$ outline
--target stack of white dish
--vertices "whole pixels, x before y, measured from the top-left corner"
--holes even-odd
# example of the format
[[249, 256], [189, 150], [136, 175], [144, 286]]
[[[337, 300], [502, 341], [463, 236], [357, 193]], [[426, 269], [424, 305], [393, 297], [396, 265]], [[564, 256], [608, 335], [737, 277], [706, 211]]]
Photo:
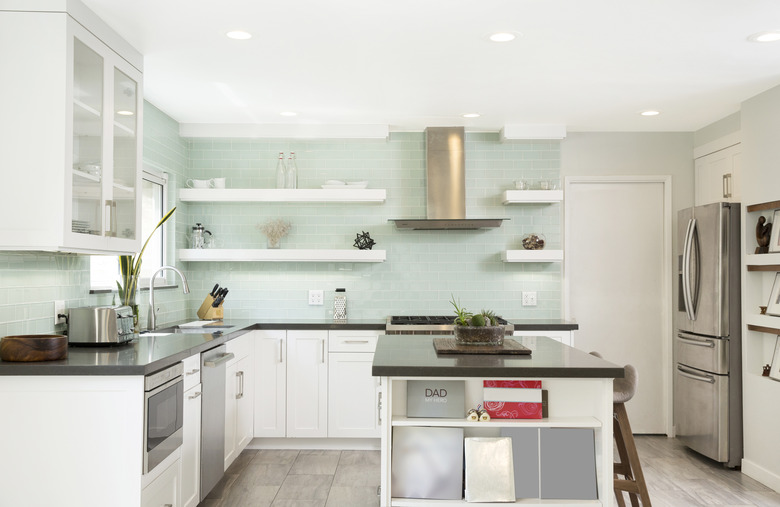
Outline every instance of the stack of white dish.
[[368, 185], [368, 181], [347, 181], [347, 182], [339, 180], [327, 180], [325, 184], [320, 186], [324, 189], [365, 189]]

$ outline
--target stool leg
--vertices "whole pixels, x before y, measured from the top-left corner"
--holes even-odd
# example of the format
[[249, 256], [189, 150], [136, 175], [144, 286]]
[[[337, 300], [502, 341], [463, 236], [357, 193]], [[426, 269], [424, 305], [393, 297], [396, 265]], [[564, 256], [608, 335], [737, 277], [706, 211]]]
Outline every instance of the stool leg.
[[627, 414], [624, 403], [617, 403], [613, 405], [616, 419], [618, 423], [616, 428], [619, 432], [624, 444], [630, 470], [634, 480], [629, 479], [625, 481], [616, 481], [615, 489], [619, 488], [628, 492], [633, 506], [639, 506], [638, 499], [641, 498], [643, 507], [651, 507], [651, 503], [645, 481]]
[[[620, 461], [618, 463], [614, 463], [614, 479], [618, 481], [618, 476], [620, 475], [628, 479], [631, 479], [627, 453], [625, 447], [625, 443], [620, 430], [619, 422], [616, 417], [613, 420], [613, 430], [615, 443]], [[619, 507], [626, 507], [623, 493], [619, 488], [614, 488], [614, 493]]]

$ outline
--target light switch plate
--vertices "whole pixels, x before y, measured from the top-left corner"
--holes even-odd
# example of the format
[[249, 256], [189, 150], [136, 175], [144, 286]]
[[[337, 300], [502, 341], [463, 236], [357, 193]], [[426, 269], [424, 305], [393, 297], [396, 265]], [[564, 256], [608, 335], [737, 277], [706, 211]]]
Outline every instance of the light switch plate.
[[62, 314], [66, 314], [65, 301], [61, 300], [54, 300], [54, 310], [53, 314], [54, 320], [54, 325], [62, 324], [66, 323], [65, 317], [58, 318], [58, 315]]
[[537, 306], [537, 295], [536, 291], [528, 292], [523, 291], [522, 294], [522, 306]]

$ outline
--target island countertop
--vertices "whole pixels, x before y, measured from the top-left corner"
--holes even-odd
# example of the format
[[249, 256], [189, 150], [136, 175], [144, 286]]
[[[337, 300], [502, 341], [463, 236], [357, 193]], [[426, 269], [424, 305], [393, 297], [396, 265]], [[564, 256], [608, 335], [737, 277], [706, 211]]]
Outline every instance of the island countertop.
[[461, 355], [455, 354], [437, 355], [433, 345], [433, 336], [407, 335], [379, 336], [373, 363], [372, 372], [374, 376], [401, 377], [507, 377], [518, 378], [529, 377], [558, 378], [622, 378], [625, 370], [619, 366], [544, 336], [518, 337], [511, 338], [532, 350], [532, 355]]

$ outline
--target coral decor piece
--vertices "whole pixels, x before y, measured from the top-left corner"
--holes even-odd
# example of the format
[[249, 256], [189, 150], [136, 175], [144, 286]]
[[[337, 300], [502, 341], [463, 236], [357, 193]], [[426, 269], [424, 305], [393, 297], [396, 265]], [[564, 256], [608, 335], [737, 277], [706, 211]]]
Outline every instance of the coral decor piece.
[[370, 236], [368, 232], [362, 231], [362, 233], [357, 235], [353, 246], [361, 250], [372, 250], [372, 248], [376, 243]]
[[262, 225], [258, 224], [257, 229], [264, 233], [267, 237], [268, 243], [268, 248], [279, 248], [281, 239], [289, 233], [291, 229], [291, 223], [283, 219], [278, 218], [269, 221]]

